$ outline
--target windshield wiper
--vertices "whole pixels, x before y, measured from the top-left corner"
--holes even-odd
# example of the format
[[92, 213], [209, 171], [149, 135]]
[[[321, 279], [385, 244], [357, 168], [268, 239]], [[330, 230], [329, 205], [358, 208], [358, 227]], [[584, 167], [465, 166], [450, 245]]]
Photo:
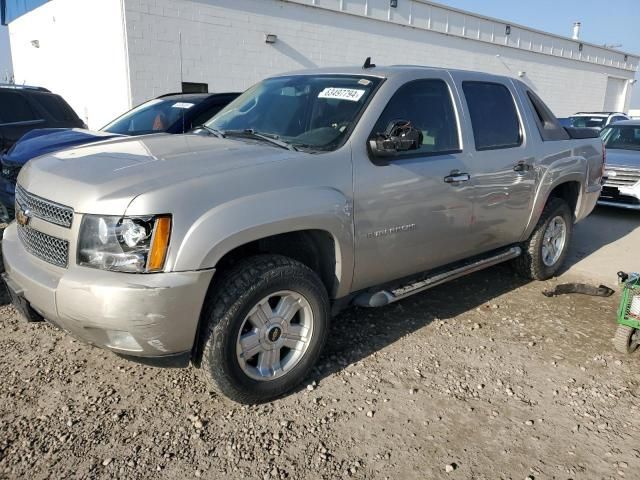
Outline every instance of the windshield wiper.
[[209, 127], [207, 125], [201, 124], [203, 125], [195, 126], [193, 130], [200, 128], [205, 130], [211, 134], [219, 138], [225, 138], [225, 133], [219, 130]]
[[233, 136], [249, 138], [262, 140], [282, 148], [294, 151], [299, 151], [296, 147], [291, 144], [281, 140], [277, 137], [261, 133], [258, 132], [252, 129], [245, 129], [243, 130], [226, 130], [221, 133], [225, 136]]

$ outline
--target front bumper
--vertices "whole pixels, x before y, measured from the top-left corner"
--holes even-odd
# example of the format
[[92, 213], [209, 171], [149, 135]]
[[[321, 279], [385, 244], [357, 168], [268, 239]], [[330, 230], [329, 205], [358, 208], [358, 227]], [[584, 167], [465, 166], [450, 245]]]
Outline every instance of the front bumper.
[[604, 185], [602, 194], [598, 200], [598, 204], [608, 206], [633, 210], [640, 210], [640, 183], [630, 187]]
[[89, 344], [108, 349], [123, 355], [139, 357], [169, 357], [190, 352], [194, 343], [202, 305], [214, 271], [181, 272], [148, 274], [131, 274], [104, 271], [71, 265], [66, 269], [53, 266], [29, 254], [21, 245], [14, 222], [5, 230], [2, 246], [8, 286], [27, 301], [30, 307], [45, 319]]

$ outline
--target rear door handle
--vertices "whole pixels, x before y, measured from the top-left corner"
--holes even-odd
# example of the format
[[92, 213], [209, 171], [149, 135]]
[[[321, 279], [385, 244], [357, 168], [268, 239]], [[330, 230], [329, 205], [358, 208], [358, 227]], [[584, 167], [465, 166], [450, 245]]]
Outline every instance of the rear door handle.
[[532, 167], [531, 166], [526, 160], [520, 160], [513, 168], [514, 171], [520, 173], [524, 173], [530, 171]]
[[445, 177], [444, 179], [445, 183], [456, 183], [469, 181], [471, 177], [468, 173], [453, 172], [452, 171], [450, 175]]

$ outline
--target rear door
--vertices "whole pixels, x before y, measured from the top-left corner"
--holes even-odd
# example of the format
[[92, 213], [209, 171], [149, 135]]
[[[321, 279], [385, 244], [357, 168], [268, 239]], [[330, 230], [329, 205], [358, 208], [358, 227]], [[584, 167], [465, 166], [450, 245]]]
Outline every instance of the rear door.
[[475, 76], [471, 74], [459, 82], [459, 88], [465, 101], [470, 118], [472, 138], [469, 142], [471, 173], [474, 189], [474, 201], [472, 234], [474, 238], [473, 253], [481, 253], [519, 241], [528, 221], [535, 188], [535, 171], [534, 142], [526, 136], [524, 109], [510, 81], [497, 77]]
[[23, 135], [32, 129], [44, 127], [46, 122], [44, 118], [32, 109], [28, 101], [20, 92], [8, 90], [0, 89], [0, 134], [2, 137], [2, 143], [0, 150], [7, 150]]

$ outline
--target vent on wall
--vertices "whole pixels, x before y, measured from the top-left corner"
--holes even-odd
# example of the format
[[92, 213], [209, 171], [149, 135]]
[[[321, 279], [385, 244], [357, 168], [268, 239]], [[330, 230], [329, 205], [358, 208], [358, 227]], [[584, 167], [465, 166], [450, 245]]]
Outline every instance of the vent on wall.
[[186, 82], [182, 82], [182, 93], [208, 93], [208, 84], [204, 83]]

